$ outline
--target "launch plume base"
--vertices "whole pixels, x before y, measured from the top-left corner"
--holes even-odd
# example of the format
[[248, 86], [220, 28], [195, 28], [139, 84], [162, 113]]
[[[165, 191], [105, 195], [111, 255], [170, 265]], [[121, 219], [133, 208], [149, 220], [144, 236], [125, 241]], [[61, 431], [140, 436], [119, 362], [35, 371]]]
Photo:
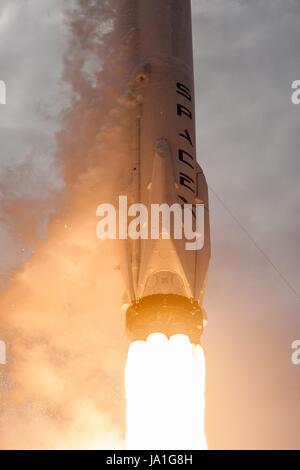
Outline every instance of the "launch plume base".
[[158, 294], [144, 297], [130, 305], [126, 313], [126, 323], [127, 335], [130, 342], [139, 341], [145, 341], [150, 334], [157, 333], [161, 333], [165, 335], [169, 338], [174, 335], [181, 334], [188, 336], [190, 340], [193, 344], [200, 344], [200, 340], [205, 322], [205, 315], [203, 310], [197, 301], [183, 296], [171, 294]]

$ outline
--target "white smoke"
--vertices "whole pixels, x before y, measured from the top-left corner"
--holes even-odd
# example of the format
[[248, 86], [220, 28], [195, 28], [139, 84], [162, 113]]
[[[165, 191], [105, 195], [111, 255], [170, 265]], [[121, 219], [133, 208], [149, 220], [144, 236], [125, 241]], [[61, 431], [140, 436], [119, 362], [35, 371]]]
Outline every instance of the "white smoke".
[[[1, 328], [7, 345], [9, 366], [1, 369], [0, 402], [0, 449], [14, 449], [119, 448], [123, 446], [124, 426], [124, 403], [123, 374], [126, 349], [123, 320], [120, 313], [120, 302], [123, 286], [120, 274], [115, 268], [118, 263], [115, 244], [97, 240], [95, 211], [99, 203], [113, 201], [119, 187], [128, 187], [127, 174], [124, 170], [128, 157], [128, 130], [131, 122], [130, 115], [135, 105], [126, 94], [126, 74], [124, 66], [128, 47], [126, 38], [121, 43], [115, 23], [122, 2], [118, 0], [96, 2], [92, 0], [80, 0], [70, 3], [64, 14], [65, 27], [68, 32], [68, 46], [64, 56], [64, 80], [71, 91], [70, 105], [65, 109], [61, 117], [60, 131], [56, 135], [56, 160], [60, 167], [64, 185], [55, 214], [50, 217], [43, 239], [35, 243], [33, 255], [16, 273], [12, 273], [9, 284], [1, 293]], [[5, 217], [13, 217], [12, 207], [27, 214], [31, 207], [31, 199], [24, 196], [21, 201], [12, 197]], [[40, 211], [31, 211], [24, 227], [18, 224], [11, 228], [19, 234], [39, 218]], [[29, 170], [21, 175], [30, 179], [32, 175]], [[16, 185], [19, 177], [15, 175], [11, 185]]]

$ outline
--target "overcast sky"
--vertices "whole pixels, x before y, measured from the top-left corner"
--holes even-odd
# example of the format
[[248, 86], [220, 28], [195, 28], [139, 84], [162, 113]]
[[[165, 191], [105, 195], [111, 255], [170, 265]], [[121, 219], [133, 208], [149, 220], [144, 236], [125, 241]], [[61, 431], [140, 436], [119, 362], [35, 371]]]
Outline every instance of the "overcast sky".
[[290, 343], [300, 335], [299, 300], [287, 286], [221, 204], [225, 205], [299, 293], [300, 286], [299, 246], [300, 212], [299, 160], [300, 134], [300, 107], [291, 104], [291, 83], [300, 77], [299, 47], [300, 43], [300, 3], [295, 0], [229, 0], [195, 1], [194, 6], [194, 38], [198, 123], [198, 157], [205, 169], [210, 187], [216, 194], [210, 193], [213, 253], [208, 285], [207, 306], [209, 324], [205, 337], [208, 362], [208, 428], [213, 441], [214, 430], [219, 429], [216, 446], [233, 447], [299, 447], [300, 387], [300, 367], [290, 366]]
[[[300, 219], [300, 186], [298, 181], [300, 172], [300, 107], [291, 103], [291, 83], [300, 78], [300, 1], [293, 0], [193, 0], [193, 15], [197, 113], [198, 159], [205, 171], [211, 191], [212, 262], [207, 287], [206, 305], [209, 321], [204, 340], [207, 357], [208, 380], [207, 391], [207, 425], [209, 445], [215, 448], [300, 448], [300, 368], [291, 364], [291, 342], [300, 338], [299, 299], [287, 284], [300, 291], [299, 241]], [[7, 106], [0, 106], [0, 242], [1, 252], [0, 271], [2, 282], [8, 283], [10, 269], [21, 265], [30, 255], [37, 239], [44, 236], [49, 213], [57, 209], [57, 195], [65, 188], [60, 173], [60, 162], [55, 159], [55, 133], [60, 127], [60, 113], [70, 101], [70, 90], [62, 79], [63, 55], [67, 35], [63, 19], [62, 0], [0, 0], [0, 79], [7, 83]], [[21, 212], [21, 224], [31, 224], [32, 220], [38, 220], [25, 240], [18, 233], [16, 222], [7, 216], [7, 208], [23, 200], [27, 201]], [[246, 231], [287, 280], [286, 283], [249, 238]]]

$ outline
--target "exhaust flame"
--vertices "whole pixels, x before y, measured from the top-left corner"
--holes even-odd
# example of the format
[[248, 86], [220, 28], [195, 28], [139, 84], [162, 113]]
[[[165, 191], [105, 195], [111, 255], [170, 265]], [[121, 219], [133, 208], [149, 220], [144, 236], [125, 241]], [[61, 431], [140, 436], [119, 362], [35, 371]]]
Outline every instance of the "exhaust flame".
[[149, 336], [146, 342], [138, 341], [131, 344], [128, 354], [126, 369], [127, 422], [127, 449], [184, 450], [189, 449], [196, 450], [206, 449], [206, 441], [204, 429], [204, 418], [205, 400], [204, 396], [205, 378], [205, 358], [202, 348], [191, 344], [188, 337], [183, 335], [175, 335], [168, 340], [165, 335], [158, 333]]

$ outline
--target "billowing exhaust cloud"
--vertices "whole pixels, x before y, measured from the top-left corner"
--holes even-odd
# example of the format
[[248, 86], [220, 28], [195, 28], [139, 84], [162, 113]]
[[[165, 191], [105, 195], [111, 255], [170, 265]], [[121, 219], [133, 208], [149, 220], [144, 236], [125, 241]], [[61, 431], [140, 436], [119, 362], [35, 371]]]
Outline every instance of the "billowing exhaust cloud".
[[[34, 247], [32, 255], [23, 266], [11, 275], [10, 281], [1, 294], [1, 334], [7, 345], [8, 367], [1, 369], [0, 410], [0, 447], [4, 449], [86, 448], [123, 447], [124, 367], [126, 343], [120, 305], [123, 289], [114, 242], [100, 242], [96, 237], [96, 208], [100, 202], [114, 202], [116, 185], [127, 184], [124, 169], [128, 151], [126, 139], [130, 110], [134, 105], [124, 89], [124, 64], [126, 60], [126, 37], [122, 47], [116, 48], [114, 22], [120, 1], [95, 2], [91, 0], [80, 0], [68, 3], [63, 20], [68, 31], [67, 44], [64, 56], [64, 80], [69, 92], [69, 104], [62, 113], [60, 130], [56, 133], [56, 153], [55, 160], [60, 167], [64, 186], [44, 234]], [[25, 212], [31, 201], [24, 198], [18, 207], [18, 198], [11, 198], [8, 213], [14, 206], [16, 216]], [[16, 224], [14, 228], [30, 235], [30, 226], [35, 224], [38, 211], [24, 224]]]

